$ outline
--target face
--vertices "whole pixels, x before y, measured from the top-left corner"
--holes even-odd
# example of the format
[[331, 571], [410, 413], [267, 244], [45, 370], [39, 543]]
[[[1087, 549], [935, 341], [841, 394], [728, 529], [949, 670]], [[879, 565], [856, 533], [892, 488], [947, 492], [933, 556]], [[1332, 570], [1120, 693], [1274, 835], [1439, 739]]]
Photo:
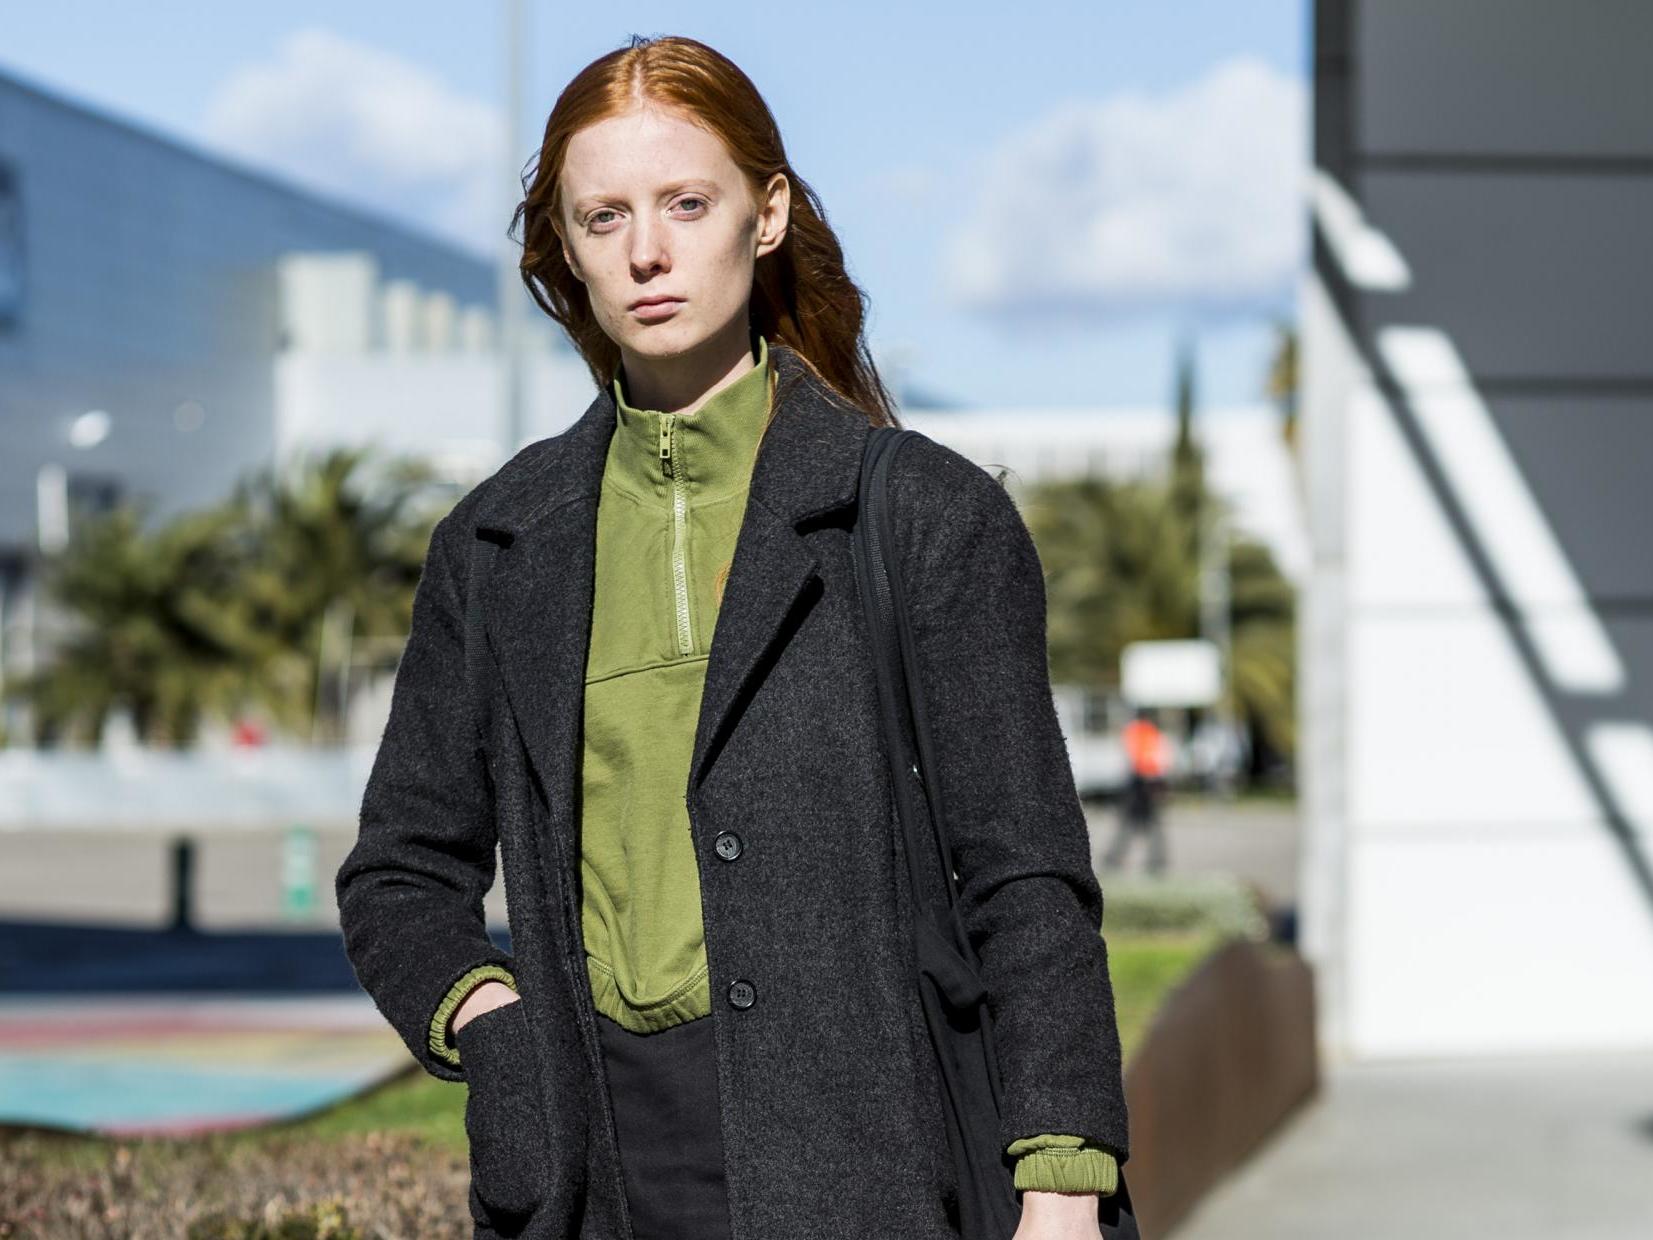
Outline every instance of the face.
[[[786, 229], [790, 190], [783, 174], [773, 176], [762, 201], [755, 203], [739, 170], [716, 135], [656, 105], [642, 104], [635, 111], [588, 126], [570, 139], [560, 180], [562, 199], [559, 227], [566, 262], [587, 290], [596, 320], [620, 348], [629, 370], [737, 346], [742, 354], [747, 350], [746, 325], [755, 261], [781, 244]], [[661, 297], [672, 299], [653, 308], [638, 302]]]

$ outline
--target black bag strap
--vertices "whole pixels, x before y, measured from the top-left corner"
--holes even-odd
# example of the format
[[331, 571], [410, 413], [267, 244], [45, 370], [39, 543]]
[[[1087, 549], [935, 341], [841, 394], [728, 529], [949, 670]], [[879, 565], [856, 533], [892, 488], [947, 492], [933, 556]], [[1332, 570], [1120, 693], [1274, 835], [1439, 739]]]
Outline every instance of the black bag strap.
[[[860, 506], [855, 531], [858, 566], [885, 715], [886, 742], [907, 837], [906, 855], [915, 901], [924, 889], [921, 867], [925, 862], [939, 867], [947, 905], [923, 909], [954, 942], [968, 961], [977, 963], [957, 912], [957, 885], [938, 783], [930, 774], [935, 768], [903, 585], [896, 567], [888, 494], [888, 473], [900, 448], [915, 432], [907, 428], [874, 427], [869, 433], [863, 467]], [[926, 843], [919, 832], [927, 823], [930, 839]], [[968, 1006], [969, 996], [959, 994], [959, 1006]]]

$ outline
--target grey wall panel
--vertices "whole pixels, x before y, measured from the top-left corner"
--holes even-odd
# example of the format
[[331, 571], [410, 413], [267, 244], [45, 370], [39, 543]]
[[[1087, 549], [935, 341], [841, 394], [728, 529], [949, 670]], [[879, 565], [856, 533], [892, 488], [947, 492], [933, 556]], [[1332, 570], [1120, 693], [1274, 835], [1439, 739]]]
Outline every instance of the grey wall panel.
[[1346, 183], [1348, 179], [1350, 146], [1348, 135], [1350, 103], [1349, 12], [1345, 0], [1314, 0], [1312, 44], [1313, 78], [1313, 105], [1312, 148], [1315, 166], [1329, 172], [1341, 182]]
[[1347, 184], [1353, 166], [1348, 138], [1350, 90], [1347, 75], [1335, 67], [1322, 67], [1316, 71], [1313, 87], [1313, 105], [1316, 121], [1313, 130], [1312, 148], [1315, 166], [1330, 173], [1342, 184]]
[[1653, 384], [1653, 245], [1648, 244], [1648, 221], [1653, 219], [1653, 176], [1584, 175], [1563, 178], [1533, 175], [1369, 170], [1356, 179], [1367, 218], [1393, 240], [1412, 271], [1412, 287], [1397, 293], [1372, 293], [1361, 297], [1361, 315], [1371, 327], [1395, 323], [1431, 325], [1448, 331], [1473, 374], [1482, 380], [1631, 381]]
[[1355, 6], [1357, 147], [1364, 153], [1653, 158], [1653, 74], [1648, 70], [1653, 43], [1653, 4], [1646, 0], [1368, 0]]
[[1351, 29], [1353, 21], [1349, 0], [1313, 0], [1311, 42], [1317, 65], [1323, 65], [1328, 57], [1345, 58], [1350, 51]]
[[[1624, 666], [1625, 682], [1621, 691], [1610, 698], [1611, 708], [1603, 711], [1600, 704], [1586, 699], [1560, 704], [1557, 712], [1559, 720], [1570, 729], [1600, 721], [1634, 721], [1646, 723], [1653, 716], [1653, 641], [1653, 616], [1641, 611], [1629, 612], [1617, 608], [1600, 612], [1608, 640]], [[1618, 810], [1635, 810], [1639, 807], [1620, 804]]]
[[[1653, 528], [1650, 524], [1650, 477], [1653, 473], [1653, 397], [1605, 397], [1576, 394], [1535, 398], [1490, 399], [1487, 403], [1492, 415], [1588, 598], [1612, 608], [1644, 609], [1653, 620]], [[1653, 674], [1653, 657], [1643, 665]]]

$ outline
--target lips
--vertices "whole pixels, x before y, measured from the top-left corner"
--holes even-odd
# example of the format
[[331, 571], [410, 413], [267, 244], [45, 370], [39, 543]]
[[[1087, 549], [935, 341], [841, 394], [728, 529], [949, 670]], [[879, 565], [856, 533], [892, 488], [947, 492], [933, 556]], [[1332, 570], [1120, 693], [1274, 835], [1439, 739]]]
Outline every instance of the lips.
[[648, 323], [661, 323], [673, 318], [684, 303], [682, 299], [669, 298], [655, 298], [635, 303], [630, 312], [638, 321]]

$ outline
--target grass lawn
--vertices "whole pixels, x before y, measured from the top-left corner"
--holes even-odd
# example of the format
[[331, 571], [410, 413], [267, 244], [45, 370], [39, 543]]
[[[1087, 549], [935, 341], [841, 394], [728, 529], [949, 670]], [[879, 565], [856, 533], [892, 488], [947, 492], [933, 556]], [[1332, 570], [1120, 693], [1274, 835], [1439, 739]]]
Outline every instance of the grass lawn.
[[1108, 938], [1110, 973], [1113, 981], [1118, 1024], [1127, 1063], [1146, 1033], [1153, 1016], [1168, 994], [1222, 941], [1221, 936], [1208, 930], [1146, 934], [1109, 933]]
[[[108, 1139], [0, 1132], [0, 1240], [35, 1236], [186, 1237], [190, 1240], [365, 1240], [370, 1237], [469, 1235], [465, 1202], [469, 1171], [464, 1122], [465, 1088], [413, 1069], [368, 1094], [293, 1123], [194, 1139]], [[1161, 1001], [1219, 941], [1211, 932], [1108, 935], [1119, 1026], [1128, 1061]]]

